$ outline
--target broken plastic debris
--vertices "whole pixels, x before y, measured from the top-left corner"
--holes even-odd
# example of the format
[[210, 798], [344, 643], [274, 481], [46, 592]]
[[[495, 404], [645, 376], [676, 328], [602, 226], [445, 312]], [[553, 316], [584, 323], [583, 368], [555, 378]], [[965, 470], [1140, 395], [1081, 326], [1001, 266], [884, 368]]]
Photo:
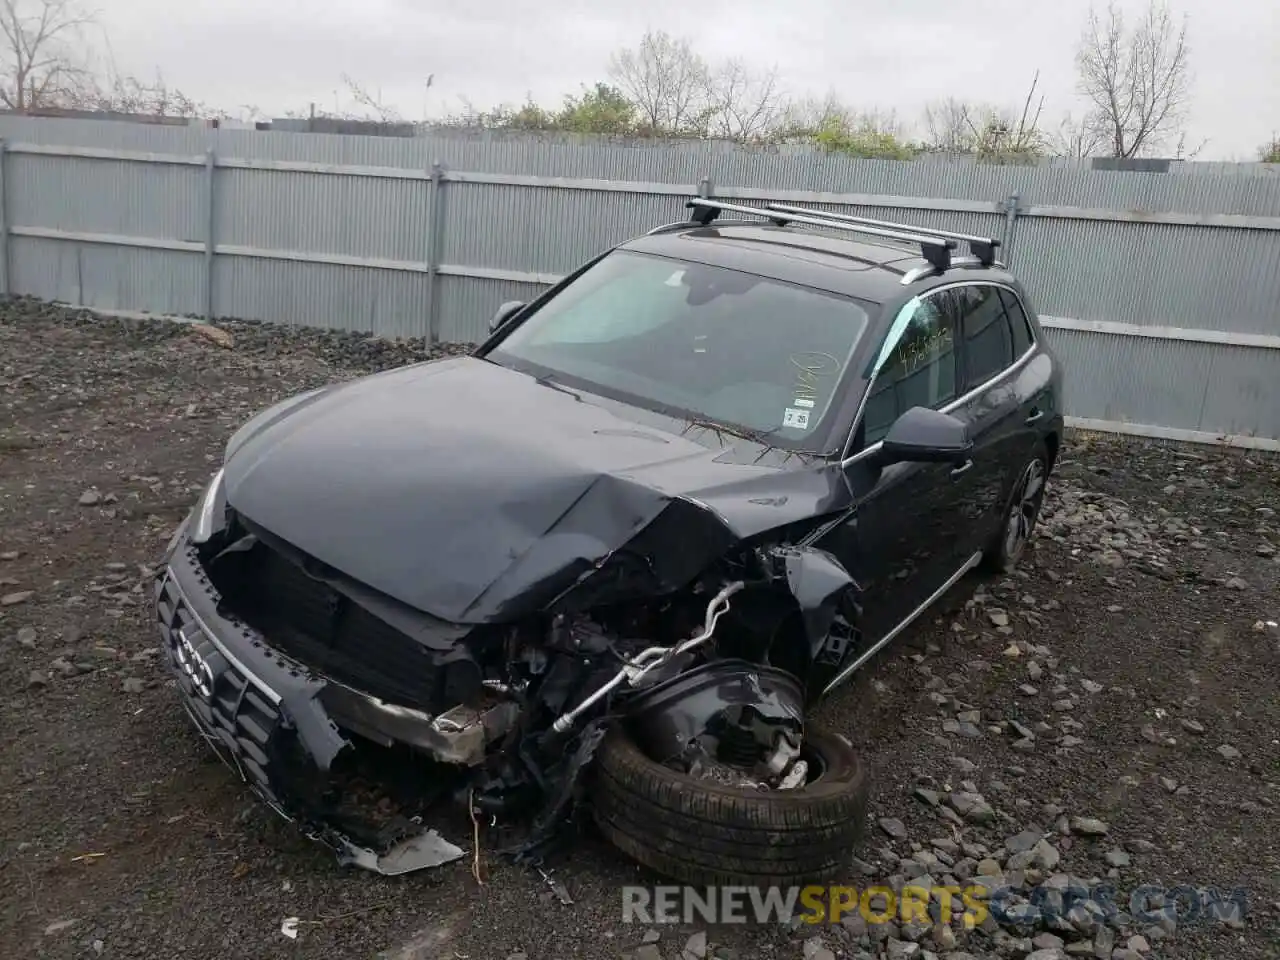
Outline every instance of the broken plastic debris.
[[280, 930], [283, 935], [291, 939], [296, 939], [298, 935], [298, 926], [300, 922], [300, 918], [296, 917], [287, 917], [282, 922]]
[[343, 864], [352, 864], [388, 876], [402, 874], [451, 862], [464, 856], [463, 850], [445, 839], [433, 829], [398, 844], [381, 856], [370, 848], [359, 847], [347, 840], [338, 857]]
[[538, 866], [538, 871], [553, 894], [559, 901], [562, 905], [571, 906], [574, 902], [565, 885], [553, 877], [554, 871], [548, 871]]

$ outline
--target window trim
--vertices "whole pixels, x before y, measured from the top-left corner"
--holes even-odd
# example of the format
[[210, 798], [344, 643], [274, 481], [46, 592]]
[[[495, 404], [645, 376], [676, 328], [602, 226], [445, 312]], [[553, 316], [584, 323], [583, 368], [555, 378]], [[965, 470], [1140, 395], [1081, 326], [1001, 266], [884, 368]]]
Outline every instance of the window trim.
[[[1008, 283], [989, 279], [977, 280], [971, 279], [942, 284], [916, 295], [920, 300], [957, 287], [984, 285], [1000, 288], [1012, 294], [1026, 317], [1031, 342], [1026, 351], [1011, 364], [986, 381], [961, 394], [939, 409], [943, 413], [950, 413], [971, 402], [1003, 378], [1025, 366], [1038, 351], [1039, 343], [1024, 300], [1018, 290]], [[847, 435], [842, 450], [845, 454], [840, 461], [840, 467], [845, 468], [874, 456], [882, 448], [882, 441], [878, 441], [853, 454], [848, 454], [862, 420], [868, 398], [880, 371], [876, 371], [868, 381]]]

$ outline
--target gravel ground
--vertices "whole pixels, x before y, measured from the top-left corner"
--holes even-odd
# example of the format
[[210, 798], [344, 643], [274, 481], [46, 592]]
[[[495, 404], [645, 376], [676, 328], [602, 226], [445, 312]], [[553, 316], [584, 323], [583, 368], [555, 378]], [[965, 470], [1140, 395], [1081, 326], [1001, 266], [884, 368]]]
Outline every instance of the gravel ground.
[[[939, 610], [821, 710], [826, 722], [852, 737], [872, 768], [873, 798], [866, 838], [848, 883], [957, 882], [978, 875], [1036, 898], [1071, 877], [1115, 883], [1123, 906], [1138, 885], [1247, 888], [1248, 919], [1191, 923], [1072, 915], [1022, 927], [989, 923], [975, 933], [918, 924], [866, 925], [854, 914], [833, 925], [647, 927], [622, 923], [620, 886], [659, 882], [586, 833], [556, 867], [575, 902], [563, 906], [536, 873], [489, 859], [489, 883], [477, 888], [466, 862], [396, 880], [336, 867], [330, 856], [260, 805], [194, 736], [161, 669], [146, 601], [150, 564], [212, 470], [227, 435], [254, 411], [299, 389], [428, 356], [424, 346], [227, 322], [215, 336], [181, 324], [109, 320], [26, 301], [0, 305], [0, 942], [9, 957], [373, 957], [419, 960], [600, 957], [673, 958], [986, 957], [1280, 957], [1280, 696], [1280, 465], [1266, 457], [1079, 437], [1065, 445], [1038, 540], [1012, 579], [963, 582]], [[284, 917], [300, 918], [296, 940], [280, 933]]]

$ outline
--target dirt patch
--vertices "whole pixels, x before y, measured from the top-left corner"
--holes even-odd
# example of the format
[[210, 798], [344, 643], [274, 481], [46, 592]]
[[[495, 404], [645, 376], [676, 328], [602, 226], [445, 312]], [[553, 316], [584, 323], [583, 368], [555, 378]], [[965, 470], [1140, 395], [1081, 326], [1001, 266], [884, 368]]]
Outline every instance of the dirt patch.
[[[159, 660], [146, 597], [152, 566], [175, 524], [213, 471], [228, 435], [253, 412], [301, 389], [440, 354], [421, 343], [393, 344], [360, 336], [220, 323], [230, 340], [165, 322], [115, 321], [23, 301], [0, 307], [0, 940], [11, 957], [241, 957], [554, 958], [699, 956], [699, 927], [623, 924], [621, 886], [659, 883], [587, 832], [555, 869], [576, 902], [563, 906], [537, 872], [489, 859], [490, 883], [477, 889], [466, 863], [396, 880], [337, 868], [328, 854], [267, 810], [203, 747], [182, 715]], [[1140, 934], [1158, 957], [1274, 957], [1280, 932], [1280, 693], [1280, 467], [1267, 457], [1079, 437], [1064, 447], [1039, 539], [1013, 578], [962, 583], [941, 608], [822, 709], [824, 718], [860, 746], [873, 770], [872, 820], [848, 881], [859, 886], [992, 872], [1028, 896], [1059, 874], [1114, 884], [1124, 904], [1137, 886], [1246, 889], [1250, 916], [1241, 924], [1134, 921], [1112, 939], [1119, 950]], [[712, 928], [706, 957], [945, 956], [1020, 956], [1036, 949], [1106, 947], [1106, 933], [1040, 926], [950, 936], [907, 924], [866, 926], [852, 915], [841, 924]], [[1029, 831], [1056, 851], [1055, 866], [1017, 855]], [[1072, 816], [1104, 821], [1104, 835], [1072, 828]], [[285, 917], [300, 918], [296, 941], [279, 932]]]

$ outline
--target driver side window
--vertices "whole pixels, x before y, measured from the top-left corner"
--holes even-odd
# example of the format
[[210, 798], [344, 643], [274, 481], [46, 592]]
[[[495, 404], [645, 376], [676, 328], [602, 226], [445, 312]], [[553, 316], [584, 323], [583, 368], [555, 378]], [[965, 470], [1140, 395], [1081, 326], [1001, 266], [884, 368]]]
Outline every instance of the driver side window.
[[864, 448], [883, 439], [895, 420], [909, 408], [920, 406], [937, 409], [957, 398], [957, 386], [954, 320], [946, 305], [946, 292], [922, 299], [914, 299], [905, 306], [891, 329], [890, 338], [897, 338], [881, 365], [866, 402], [863, 418]]

